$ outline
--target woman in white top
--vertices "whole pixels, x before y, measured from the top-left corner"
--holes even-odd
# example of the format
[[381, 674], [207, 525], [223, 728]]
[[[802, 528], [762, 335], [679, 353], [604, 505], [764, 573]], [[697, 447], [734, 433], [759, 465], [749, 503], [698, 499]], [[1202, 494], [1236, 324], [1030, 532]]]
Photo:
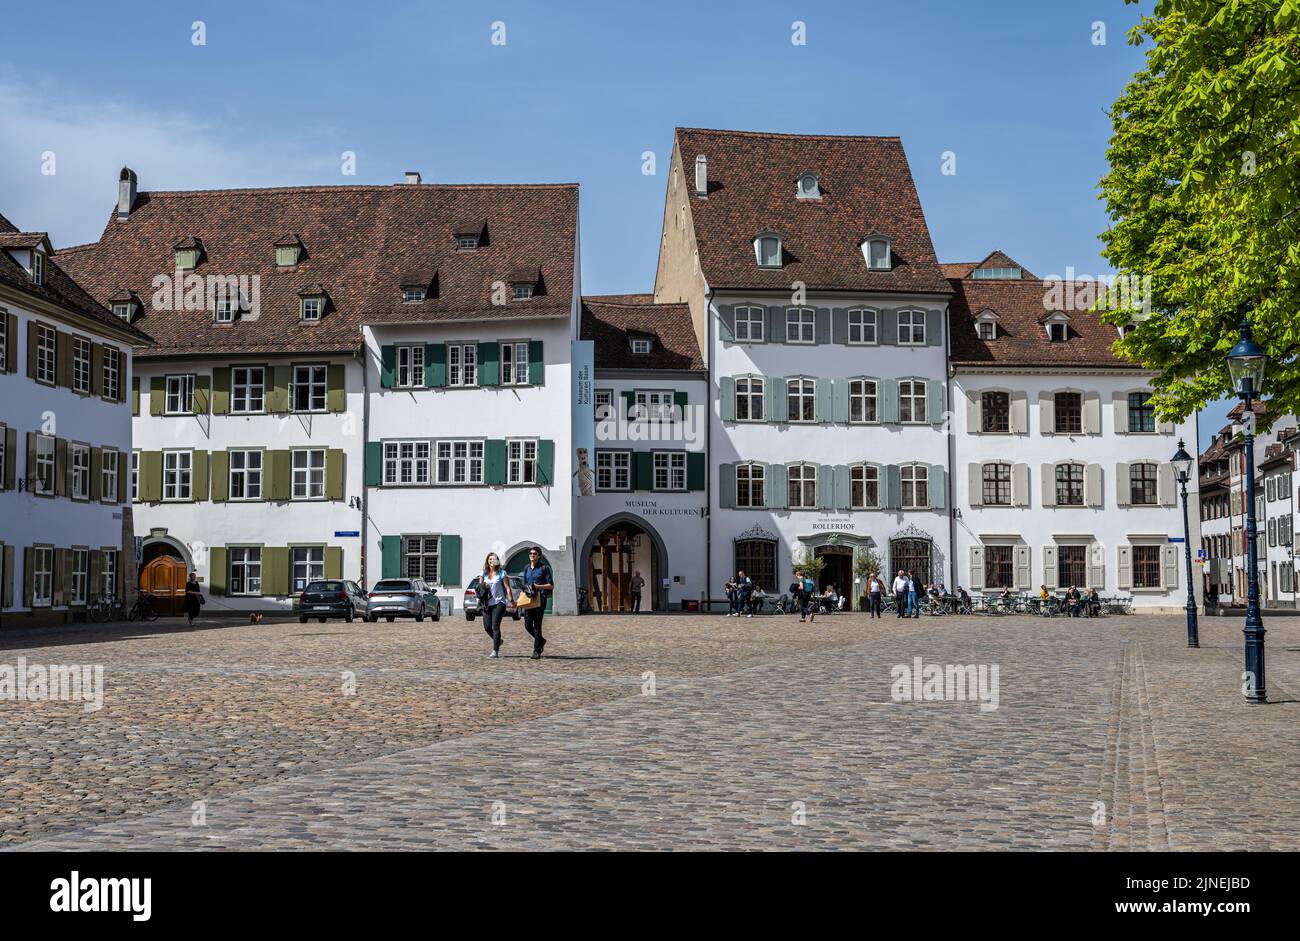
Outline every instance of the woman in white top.
[[486, 558], [480, 579], [479, 596], [485, 631], [492, 640], [493, 646], [489, 658], [497, 658], [502, 641], [500, 625], [507, 606], [515, 604], [509, 579], [496, 553], [489, 553]]

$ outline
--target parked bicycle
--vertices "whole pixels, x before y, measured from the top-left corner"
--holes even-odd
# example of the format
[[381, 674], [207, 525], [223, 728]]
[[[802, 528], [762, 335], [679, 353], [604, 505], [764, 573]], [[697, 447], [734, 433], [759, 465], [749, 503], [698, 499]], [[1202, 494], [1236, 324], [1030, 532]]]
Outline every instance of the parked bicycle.
[[133, 621], [157, 620], [160, 615], [152, 595], [148, 593], [141, 593], [132, 607], [128, 615], [128, 620]]
[[87, 605], [87, 616], [93, 621], [100, 623], [108, 621], [118, 621], [127, 619], [127, 614], [123, 605], [115, 596], [98, 596]]

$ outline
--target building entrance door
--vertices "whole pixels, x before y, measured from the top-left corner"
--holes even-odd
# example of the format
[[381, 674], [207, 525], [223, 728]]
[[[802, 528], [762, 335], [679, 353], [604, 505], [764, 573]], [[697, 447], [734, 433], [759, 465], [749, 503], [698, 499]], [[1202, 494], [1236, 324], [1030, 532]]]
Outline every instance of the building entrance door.
[[840, 596], [852, 592], [852, 548], [845, 546], [821, 546], [814, 550], [816, 557], [822, 559], [824, 564], [818, 579], [818, 590], [823, 593], [827, 586], [832, 585]]
[[179, 614], [184, 600], [187, 571], [184, 561], [169, 555], [160, 555], [150, 561], [141, 569], [139, 581], [139, 591], [153, 595], [157, 611], [163, 616], [174, 616]]
[[638, 572], [645, 583], [641, 596], [641, 611], [659, 610], [658, 598], [659, 560], [654, 540], [643, 528], [629, 521], [620, 521], [603, 530], [593, 539], [587, 561], [587, 582], [590, 602], [594, 611], [629, 612], [633, 610], [630, 582]]

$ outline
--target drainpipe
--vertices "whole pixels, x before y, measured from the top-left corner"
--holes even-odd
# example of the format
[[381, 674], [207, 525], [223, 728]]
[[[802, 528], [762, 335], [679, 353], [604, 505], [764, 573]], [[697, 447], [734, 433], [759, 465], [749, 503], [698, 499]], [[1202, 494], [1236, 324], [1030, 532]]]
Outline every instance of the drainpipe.
[[369, 591], [371, 587], [368, 577], [368, 569], [367, 560], [370, 550], [368, 539], [368, 488], [365, 482], [365, 465], [366, 444], [368, 435], [370, 402], [368, 391], [368, 370], [367, 349], [363, 331], [363, 342], [358, 356], [362, 370], [363, 413], [362, 430], [362, 450], [361, 473], [362, 480], [361, 495], [361, 508], [362, 518], [360, 527], [362, 552], [360, 573], [362, 585]]
[[700, 613], [705, 613], [712, 584], [711, 564], [712, 542], [711, 536], [712, 528], [711, 505], [712, 453], [711, 442], [714, 362], [712, 346], [714, 339], [714, 329], [711, 314], [711, 304], [714, 293], [710, 288], [705, 294], [707, 391], [706, 396], [705, 453], [706, 457], [705, 474], [705, 505], [703, 511], [705, 515], [706, 577]]
[[951, 364], [950, 341], [949, 318], [949, 305], [945, 305], [943, 317], [945, 326], [944, 335], [945, 370], [947, 374], [947, 399], [949, 407], [949, 420], [947, 424], [947, 453], [949, 470], [946, 483], [948, 492], [949, 526], [950, 585], [954, 591], [959, 584], [957, 554], [956, 548], [957, 516], [958, 509], [955, 500], [955, 475], [957, 471], [953, 425], [956, 413], [954, 390], [954, 370]]

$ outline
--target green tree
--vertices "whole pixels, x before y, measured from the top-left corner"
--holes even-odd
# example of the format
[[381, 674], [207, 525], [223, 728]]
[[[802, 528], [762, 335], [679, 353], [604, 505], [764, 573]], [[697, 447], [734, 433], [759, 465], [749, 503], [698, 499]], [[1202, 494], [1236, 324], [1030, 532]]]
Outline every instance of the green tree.
[[825, 560], [806, 547], [797, 551], [792, 558], [792, 570], [801, 571], [816, 584], [825, 565]]
[[1157, 0], [1153, 15], [1144, 16], [1129, 34], [1130, 44], [1149, 43], [1144, 68], [1133, 77], [1112, 109], [1113, 131], [1107, 154], [1110, 169], [1100, 184], [1112, 225], [1102, 236], [1105, 256], [1120, 276], [1150, 277], [1150, 316], [1130, 304], [1104, 315], [1108, 323], [1136, 325], [1115, 347], [1122, 356], [1156, 371], [1154, 401], [1163, 418], [1180, 419], [1231, 390], [1224, 357], [1238, 337], [1237, 324], [1248, 313], [1258, 342], [1271, 354], [1266, 389], [1272, 401], [1269, 417], [1300, 409], [1300, 201], [1300, 0]]

